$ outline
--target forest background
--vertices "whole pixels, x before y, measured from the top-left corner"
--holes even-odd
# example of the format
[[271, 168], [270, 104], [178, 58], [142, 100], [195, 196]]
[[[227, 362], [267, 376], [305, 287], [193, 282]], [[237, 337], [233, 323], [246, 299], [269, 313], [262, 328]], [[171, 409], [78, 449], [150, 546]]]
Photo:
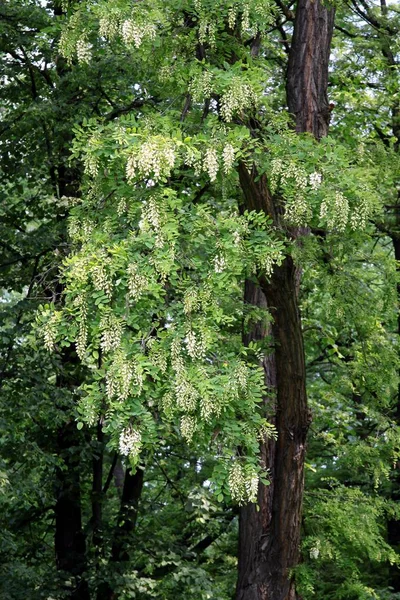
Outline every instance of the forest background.
[[399, 332], [400, 186], [399, 5], [361, 0], [342, 2], [259, 0], [227, 2], [217, 0], [44, 2], [13, 0], [0, 4], [1, 52], [0, 397], [0, 597], [6, 599], [91, 599], [334, 600], [400, 599]]

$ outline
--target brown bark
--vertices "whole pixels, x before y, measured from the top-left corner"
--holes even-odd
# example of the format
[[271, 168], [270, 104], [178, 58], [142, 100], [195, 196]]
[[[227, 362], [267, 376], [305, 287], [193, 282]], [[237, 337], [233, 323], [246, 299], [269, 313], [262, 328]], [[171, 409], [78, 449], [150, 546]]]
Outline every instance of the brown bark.
[[296, 11], [293, 37], [288, 66], [286, 91], [289, 111], [295, 117], [297, 133], [309, 132], [317, 139], [327, 135], [330, 117], [330, 111], [327, 93], [328, 83], [328, 72], [331, 42], [333, 30], [335, 11], [319, 0], [299, 0]]
[[[273, 317], [271, 331], [261, 331], [260, 326], [243, 337], [245, 342], [271, 335], [272, 339], [271, 356], [265, 358], [263, 364], [266, 382], [273, 400], [266, 399], [266, 415], [273, 413], [278, 435], [277, 441], [270, 440], [261, 447], [261, 462], [269, 471], [270, 486], [260, 485], [258, 497], [259, 511], [251, 504], [240, 510], [239, 529], [239, 571], [235, 600], [295, 600], [297, 596], [291, 570], [299, 563], [301, 518], [304, 483], [304, 465], [306, 438], [311, 418], [307, 404], [305, 363], [301, 322], [298, 300], [300, 275], [291, 257], [287, 256], [282, 265], [275, 268], [270, 279], [260, 278], [259, 284], [246, 282], [245, 302], [269, 309]], [[293, 40], [289, 58], [287, 78], [287, 96], [289, 111], [294, 115], [297, 132], [310, 132], [317, 140], [327, 134], [330, 114], [327, 96], [328, 65], [335, 12], [322, 4], [320, 0], [300, 0], [297, 6]], [[246, 209], [263, 211], [271, 217], [276, 227], [281, 228], [280, 208], [277, 200], [270, 194], [266, 177], [257, 178], [242, 165], [238, 168]], [[295, 237], [300, 232], [290, 232]]]
[[[400, 273], [400, 202], [395, 214], [395, 226], [392, 235], [392, 239], [394, 251], [394, 255], [397, 262], [397, 272]], [[390, 519], [388, 522], [388, 543], [398, 552], [400, 552], [400, 519]], [[400, 461], [396, 461], [395, 470], [392, 475], [392, 487], [391, 500], [398, 502], [400, 501]], [[395, 593], [400, 593], [400, 571], [397, 565], [390, 565], [389, 572], [389, 583]], [[400, 337], [400, 283], [398, 279], [397, 286], [398, 313], [397, 328], [397, 333]], [[397, 423], [400, 424], [400, 382], [398, 388], [397, 404], [394, 417]]]
[[75, 600], [89, 600], [89, 594], [88, 587], [83, 575], [85, 570], [85, 541], [82, 529], [80, 479], [79, 473], [80, 469], [79, 440], [75, 422], [72, 421], [58, 430], [58, 445], [59, 455], [63, 460], [63, 467], [58, 469], [56, 473], [55, 535], [55, 548], [57, 568], [73, 578], [74, 584], [69, 597]]
[[136, 525], [140, 497], [143, 489], [144, 474], [143, 470], [138, 468], [135, 473], [131, 473], [130, 467], [126, 469], [125, 476], [119, 512], [115, 529], [109, 565], [112, 569], [109, 580], [100, 585], [97, 591], [97, 600], [115, 600], [119, 597], [114, 590], [112, 576], [121, 568], [121, 564], [126, 563], [129, 559], [129, 549], [132, 535]]

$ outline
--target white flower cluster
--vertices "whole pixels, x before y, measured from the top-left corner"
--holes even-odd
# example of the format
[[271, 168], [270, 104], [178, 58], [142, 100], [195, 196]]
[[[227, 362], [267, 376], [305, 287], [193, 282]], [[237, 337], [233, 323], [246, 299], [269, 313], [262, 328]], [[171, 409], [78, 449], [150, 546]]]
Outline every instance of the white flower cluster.
[[195, 417], [191, 415], [186, 414], [181, 417], [180, 429], [183, 438], [189, 443], [190, 443], [196, 430], [197, 422]]
[[[140, 231], [149, 231], [155, 236], [155, 248], [163, 248], [165, 244], [165, 239], [162, 230], [162, 226], [166, 216], [163, 216], [155, 198], [151, 197], [143, 203], [142, 207], [141, 218], [139, 224]], [[169, 249], [174, 250], [172, 243]]]
[[68, 221], [68, 234], [72, 241], [76, 242], [80, 240], [81, 236], [81, 228], [80, 219], [76, 217], [70, 217]]
[[351, 226], [354, 230], [361, 229], [365, 229], [366, 226], [371, 213], [371, 208], [368, 202], [364, 197], [360, 201], [357, 206], [357, 210], [353, 211], [350, 218]]
[[194, 387], [183, 374], [179, 374], [181, 375], [176, 375], [174, 386], [177, 407], [182, 411], [186, 413], [193, 413], [196, 409], [199, 396], [198, 392]]
[[76, 50], [76, 44], [71, 35], [71, 31], [68, 27], [63, 29], [61, 33], [58, 46], [61, 55], [67, 59], [68, 64], [72, 64], [72, 58]]
[[201, 153], [189, 147], [186, 151], [185, 162], [186, 165], [194, 168], [194, 173], [196, 177], [199, 177], [201, 173], [202, 167]]
[[119, 31], [119, 19], [117, 14], [110, 12], [102, 16], [99, 21], [99, 33], [101, 37], [108, 39], [113, 39], [118, 35]]
[[231, 170], [234, 163], [235, 157], [235, 150], [233, 146], [229, 143], [228, 143], [224, 146], [222, 155], [223, 159], [223, 169], [225, 174], [226, 174]]
[[200, 305], [200, 301], [198, 291], [194, 288], [190, 288], [185, 291], [183, 302], [184, 310], [185, 314], [187, 315], [198, 310]]
[[171, 359], [172, 367], [175, 372], [174, 388], [176, 399], [176, 403], [179, 409], [187, 413], [194, 412], [196, 408], [199, 394], [190, 381], [188, 381], [187, 375], [181, 351], [181, 346], [179, 338], [175, 338], [171, 345]]
[[232, 500], [240, 505], [250, 502], [256, 502], [257, 500], [258, 487], [259, 479], [257, 473], [251, 469], [247, 469], [242, 466], [239, 461], [235, 461], [230, 468], [228, 479], [228, 483], [232, 499]]
[[69, 275], [70, 280], [80, 284], [86, 284], [88, 279], [89, 270], [88, 266], [90, 261], [88, 255], [81, 254], [73, 257], [70, 268]]
[[235, 246], [241, 246], [242, 242], [242, 237], [239, 231], [234, 231], [233, 234], [233, 242]]
[[321, 185], [322, 181], [322, 177], [321, 173], [317, 172], [315, 172], [309, 175], [309, 184], [312, 190], [316, 191]]
[[150, 39], [154, 39], [156, 35], [156, 27], [154, 23], [140, 23], [135, 22], [131, 19], [127, 19], [122, 23], [121, 30], [122, 37], [124, 41], [127, 45], [132, 43], [137, 49], [141, 46], [144, 39], [146, 38]]
[[230, 143], [226, 143], [221, 151], [217, 151], [217, 148], [213, 147], [207, 148], [202, 158], [202, 156], [200, 152], [193, 148], [186, 149], [185, 164], [194, 168], [195, 176], [198, 177], [202, 171], [206, 172], [212, 182], [215, 181], [220, 167], [220, 160], [222, 159], [224, 173], [227, 174], [232, 169], [235, 158], [235, 148]]
[[250, 5], [246, 4], [243, 9], [241, 25], [242, 33], [247, 33], [250, 29], [250, 18], [249, 20], [250, 15], [249, 6]]
[[58, 332], [58, 326], [61, 320], [62, 315], [60, 311], [58, 311], [53, 313], [49, 319], [45, 324], [43, 330], [43, 335], [45, 348], [49, 351], [54, 351]]
[[107, 313], [109, 314], [104, 315], [100, 323], [101, 336], [101, 340], [100, 344], [102, 349], [105, 353], [119, 348], [121, 341], [123, 329], [122, 326], [122, 322], [116, 318], [116, 316], [111, 313]]
[[289, 180], [293, 180], [296, 188], [300, 193], [307, 189], [308, 181], [307, 175], [304, 169], [299, 165], [294, 162], [290, 161], [286, 163], [285, 167], [280, 174], [281, 178], [282, 185], [285, 185]]
[[146, 289], [148, 285], [148, 281], [146, 277], [138, 272], [138, 265], [132, 262], [128, 267], [128, 294], [134, 301], [138, 301], [141, 297]]
[[119, 440], [119, 450], [122, 456], [128, 456], [132, 458], [136, 458], [140, 453], [142, 446], [142, 437], [140, 431], [132, 428], [128, 427], [121, 432]]
[[221, 115], [224, 121], [228, 122], [232, 120], [233, 115], [251, 107], [256, 103], [256, 94], [250, 84], [245, 82], [240, 77], [234, 77], [230, 86], [221, 96]]
[[141, 145], [128, 157], [126, 169], [127, 179], [131, 182], [135, 179], [137, 175], [147, 177], [151, 177], [157, 182], [160, 178], [169, 177], [174, 166], [176, 158], [175, 143], [170, 139], [163, 138], [158, 136], [153, 136]]
[[83, 415], [84, 421], [90, 426], [95, 425], [98, 420], [99, 416], [99, 412], [93, 400], [90, 396], [85, 396], [79, 401], [80, 410]]
[[216, 38], [217, 28], [215, 23], [202, 18], [200, 21], [198, 33], [200, 45], [201, 44], [209, 43], [210, 48], [214, 49], [216, 46]]
[[245, 390], [247, 386], [248, 380], [248, 369], [244, 362], [241, 361], [238, 365], [235, 370], [234, 376], [237, 383], [239, 387], [243, 390]]
[[92, 45], [83, 38], [82, 38], [77, 41], [76, 45], [76, 49], [77, 59], [80, 64], [89, 64], [92, 57]]
[[199, 359], [203, 358], [206, 351], [206, 345], [204, 337], [201, 333], [196, 334], [192, 328], [188, 328], [187, 333], [185, 339], [189, 356], [193, 359]]
[[117, 215], [120, 217], [128, 212], [128, 204], [126, 198], [121, 198], [118, 203], [117, 206]]
[[204, 421], [209, 422], [211, 418], [211, 416], [215, 414], [219, 415], [221, 411], [221, 406], [216, 407], [215, 403], [213, 401], [212, 397], [208, 394], [202, 394], [199, 402], [200, 404], [200, 413], [201, 417]]
[[311, 547], [309, 552], [310, 556], [311, 559], [316, 560], [318, 559], [320, 555], [321, 545], [320, 540], [316, 540], [315, 544]]
[[103, 262], [91, 268], [91, 275], [94, 287], [98, 291], [103, 291], [110, 300], [113, 292], [113, 284], [110, 276], [107, 270], [107, 266], [110, 262], [107, 258], [103, 258]]
[[306, 190], [308, 183], [308, 179], [307, 174], [301, 166], [292, 161], [284, 161], [278, 158], [273, 160], [271, 163], [270, 178], [270, 183], [271, 191], [274, 192], [278, 186], [279, 178], [282, 186], [285, 186], [293, 181], [295, 190], [301, 194]]
[[167, 355], [164, 349], [161, 348], [154, 338], [150, 338], [147, 343], [149, 351], [149, 357], [153, 365], [160, 369], [164, 375], [167, 371], [168, 366]]
[[221, 273], [225, 270], [227, 265], [227, 261], [224, 255], [220, 253], [215, 256], [213, 261], [214, 263], [214, 269], [215, 273]]
[[83, 161], [84, 163], [84, 169], [86, 174], [92, 177], [96, 177], [98, 175], [99, 169], [99, 161], [98, 157], [93, 154], [89, 151], [85, 153]]
[[216, 178], [219, 168], [219, 164], [217, 152], [214, 148], [208, 148], [206, 151], [203, 162], [203, 170], [208, 173], [209, 177], [212, 182], [216, 180]]
[[231, 30], [233, 30], [235, 28], [237, 16], [237, 7], [236, 5], [231, 7], [228, 10], [228, 25]]
[[336, 190], [335, 195], [328, 196], [321, 204], [320, 211], [320, 218], [326, 221], [328, 229], [335, 229], [340, 232], [344, 231], [348, 223], [349, 217], [349, 204], [342, 192]]
[[205, 99], [210, 98], [212, 92], [212, 88], [213, 72], [205, 70], [199, 74], [194, 77], [189, 86], [189, 91], [191, 95], [194, 102], [200, 102]]
[[111, 401], [114, 397], [120, 402], [124, 402], [130, 394], [139, 395], [143, 388], [143, 375], [134, 361], [128, 359], [123, 351], [119, 350], [115, 353], [113, 361], [106, 375], [106, 384], [107, 396]]
[[312, 216], [312, 212], [311, 208], [304, 195], [299, 194], [293, 199], [288, 200], [285, 205], [285, 218], [287, 222], [297, 226], [305, 226], [308, 222]]
[[79, 294], [75, 299], [74, 303], [79, 309], [77, 318], [78, 324], [78, 333], [76, 341], [76, 350], [79, 358], [83, 360], [86, 351], [88, 334], [87, 319], [87, 302], [85, 294]]

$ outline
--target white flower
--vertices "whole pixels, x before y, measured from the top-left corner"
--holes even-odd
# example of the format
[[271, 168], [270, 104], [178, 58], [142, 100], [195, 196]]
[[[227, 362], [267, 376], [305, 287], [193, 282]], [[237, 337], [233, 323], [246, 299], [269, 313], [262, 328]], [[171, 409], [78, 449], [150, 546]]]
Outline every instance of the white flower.
[[193, 437], [194, 433], [196, 429], [197, 422], [195, 417], [191, 415], [183, 415], [181, 419], [181, 423], [180, 427], [182, 436], [186, 441], [190, 443]]
[[320, 186], [322, 182], [322, 176], [319, 172], [315, 172], [309, 175], [309, 182], [310, 186], [313, 190], [317, 190]]
[[119, 449], [121, 454], [125, 456], [129, 456], [133, 458], [137, 457], [140, 454], [142, 437], [140, 431], [132, 429], [130, 427], [122, 431], [119, 440]]
[[147, 177], [152, 176], [155, 182], [162, 177], [168, 177], [175, 163], [176, 158], [175, 149], [175, 144], [172, 140], [154, 136], [156, 137], [150, 138], [139, 147], [135, 149], [129, 156], [127, 161], [126, 172], [128, 181], [132, 181], [138, 174]]
[[109, 274], [107, 273], [106, 266], [109, 261], [105, 260], [105, 264], [99, 264], [95, 266], [91, 269], [91, 274], [94, 287], [97, 291], [102, 291], [106, 294], [108, 298], [112, 297], [113, 286], [111, 278]]
[[250, 107], [255, 104], [256, 97], [253, 88], [248, 83], [244, 82], [238, 77], [234, 77], [232, 80], [231, 86], [224, 92], [221, 98], [221, 115], [225, 122], [231, 121], [234, 114]]
[[209, 176], [211, 181], [215, 181], [219, 168], [217, 152], [214, 148], [208, 148], [206, 151], [203, 163], [203, 169], [207, 172]]
[[242, 26], [242, 32], [244, 33], [250, 29], [249, 14], [249, 6], [247, 5], [245, 5], [243, 10], [241, 28]]
[[212, 92], [212, 87], [211, 83], [213, 78], [213, 75], [211, 71], [203, 71], [203, 72], [194, 77], [192, 81], [189, 86], [189, 91], [193, 98], [194, 102], [199, 102], [205, 99], [210, 97]]
[[152, 39], [156, 36], [156, 29], [155, 25], [151, 23], [143, 24], [139, 24], [130, 19], [128, 19], [123, 22], [121, 29], [122, 37], [126, 45], [127, 44], [133, 43], [136, 48], [140, 47], [145, 37]]
[[228, 10], [228, 25], [231, 30], [232, 30], [235, 28], [237, 13], [237, 8], [235, 5], [234, 7], [230, 7]]
[[228, 481], [231, 496], [233, 501], [242, 504], [245, 502], [245, 479], [243, 469], [241, 465], [237, 460], [232, 465], [229, 472]]
[[226, 258], [221, 254], [219, 254], [214, 257], [214, 271], [217, 273], [222, 273], [225, 269], [227, 265], [227, 263]]
[[235, 158], [235, 150], [233, 146], [229, 143], [228, 143], [224, 146], [223, 153], [224, 173], [227, 174], [231, 169], [233, 165]]
[[253, 503], [257, 501], [258, 489], [259, 481], [258, 474], [254, 473], [252, 474], [246, 478], [245, 483], [245, 488], [247, 493], [247, 497], [248, 501]]
[[184, 297], [184, 311], [186, 315], [198, 309], [200, 304], [199, 297], [197, 290], [193, 288], [189, 288], [191, 289], [186, 290]]
[[92, 45], [85, 40], [83, 39], [79, 39], [76, 44], [76, 50], [78, 62], [82, 64], [86, 63], [87, 65], [90, 61], [92, 56]]
[[101, 335], [101, 340], [100, 345], [104, 352], [108, 352], [116, 349], [120, 346], [122, 335], [122, 323], [115, 316], [111, 314], [106, 314], [102, 319], [100, 323]]
[[131, 263], [128, 267], [128, 292], [130, 297], [137, 301], [138, 301], [143, 294], [146, 289], [148, 285], [148, 281], [146, 277], [138, 272], [138, 267], [135, 263]]
[[99, 32], [100, 36], [106, 38], [111, 39], [115, 37], [118, 33], [119, 26], [118, 25], [118, 19], [117, 15], [111, 13], [106, 15], [102, 16], [99, 21]]

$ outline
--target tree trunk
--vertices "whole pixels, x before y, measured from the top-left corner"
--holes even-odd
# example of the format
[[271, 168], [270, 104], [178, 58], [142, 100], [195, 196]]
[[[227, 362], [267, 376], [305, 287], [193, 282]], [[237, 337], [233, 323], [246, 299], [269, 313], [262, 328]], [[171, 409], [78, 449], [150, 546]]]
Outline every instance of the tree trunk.
[[139, 502], [143, 487], [144, 475], [144, 471], [138, 467], [134, 474], [128, 467], [125, 476], [121, 500], [120, 508], [115, 529], [109, 565], [111, 567], [109, 580], [100, 585], [97, 591], [97, 600], [116, 600], [118, 596], [114, 589], [113, 576], [129, 559], [129, 546], [131, 542], [131, 537], [135, 528], [138, 512]]
[[[388, 543], [400, 554], [400, 519], [390, 519], [388, 522]], [[400, 275], [400, 203], [396, 210], [395, 221], [395, 225], [392, 237], [395, 258], [397, 262], [397, 273]], [[400, 460], [395, 465], [395, 469], [392, 475], [392, 484], [391, 501], [400, 502]], [[400, 571], [397, 565], [390, 565], [389, 574], [389, 583], [395, 593], [400, 593]], [[397, 281], [397, 297], [399, 310], [397, 324], [397, 333], [400, 337], [400, 280]], [[398, 425], [400, 425], [400, 382], [398, 388], [397, 406], [394, 417]]]
[[[297, 596], [291, 570], [298, 564], [300, 556], [300, 535], [304, 477], [305, 443], [311, 418], [306, 398], [306, 375], [301, 321], [298, 300], [300, 274], [288, 255], [282, 265], [275, 268], [269, 280], [261, 278], [258, 285], [246, 281], [245, 302], [269, 309], [273, 317], [271, 331], [262, 331], [260, 327], [244, 336], [245, 344], [252, 339], [260, 339], [268, 334], [272, 336], [272, 355], [263, 360], [265, 379], [273, 400], [266, 399], [266, 414], [275, 422], [278, 433], [277, 441], [270, 440], [261, 446], [261, 462], [269, 471], [270, 486], [260, 485], [258, 496], [259, 512], [253, 504], [241, 508], [239, 522], [239, 556], [236, 600], [295, 600]], [[297, 133], [308, 132], [318, 139], [327, 134], [330, 114], [327, 94], [328, 66], [335, 11], [322, 5], [320, 0], [300, 0], [297, 6], [293, 39], [289, 60], [286, 86], [289, 111], [294, 116]], [[281, 227], [278, 207], [268, 188], [268, 182], [264, 176], [256, 180], [256, 173], [250, 173], [243, 164], [238, 171], [247, 209], [267, 212], [277, 227]]]
[[84, 578], [85, 563], [85, 541], [82, 529], [80, 480], [79, 473], [80, 465], [78, 432], [74, 420], [58, 430], [58, 445], [59, 455], [63, 460], [64, 464], [62, 468], [58, 468], [56, 474], [55, 536], [55, 548], [57, 568], [67, 574], [69, 578], [73, 578], [73, 586], [69, 597], [74, 600], [90, 600], [87, 583]]
[[309, 132], [318, 140], [327, 135], [330, 117], [330, 108], [327, 95], [329, 59], [335, 12], [320, 0], [299, 0], [296, 11], [292, 44], [289, 57], [286, 90], [289, 112], [295, 117], [296, 131], [300, 133]]

